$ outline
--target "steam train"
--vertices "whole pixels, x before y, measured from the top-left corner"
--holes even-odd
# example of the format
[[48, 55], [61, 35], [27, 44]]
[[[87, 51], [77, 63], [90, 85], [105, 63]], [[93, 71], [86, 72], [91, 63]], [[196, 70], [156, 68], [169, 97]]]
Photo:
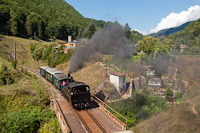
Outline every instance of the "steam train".
[[51, 68], [47, 66], [43, 66], [41, 67], [40, 68], [40, 75], [44, 77], [60, 90], [72, 105], [77, 109], [85, 108], [88, 107], [91, 100], [91, 94], [90, 87], [84, 83], [82, 82], [74, 81], [73, 77], [70, 76], [70, 74], [67, 75], [62, 72], [63, 71], [58, 71], [57, 69]]

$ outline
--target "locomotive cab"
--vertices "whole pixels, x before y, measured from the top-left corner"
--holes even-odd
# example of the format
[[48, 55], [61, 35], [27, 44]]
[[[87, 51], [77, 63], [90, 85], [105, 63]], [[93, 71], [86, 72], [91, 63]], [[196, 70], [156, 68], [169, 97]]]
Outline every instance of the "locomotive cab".
[[90, 103], [91, 99], [90, 89], [89, 86], [84, 83], [80, 82], [70, 82], [66, 84], [63, 89], [63, 93], [67, 96], [68, 99], [76, 109], [78, 109], [88, 107], [89, 103]]

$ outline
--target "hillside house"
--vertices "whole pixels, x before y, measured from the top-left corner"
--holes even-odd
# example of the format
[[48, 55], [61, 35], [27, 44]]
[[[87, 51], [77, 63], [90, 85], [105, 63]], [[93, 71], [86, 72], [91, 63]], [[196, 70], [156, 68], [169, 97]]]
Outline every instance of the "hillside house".
[[117, 90], [120, 94], [126, 90], [126, 74], [120, 73], [121, 72], [110, 71], [110, 82], [115, 86]]
[[66, 43], [59, 43], [58, 46], [54, 47], [57, 49], [61, 46], [63, 46], [63, 50], [59, 51], [60, 52], [68, 53], [66, 52], [70, 49], [74, 49], [76, 46], [76, 41], [74, 41], [76, 40], [72, 41], [71, 36], [68, 36], [68, 42]]
[[180, 47], [181, 52], [185, 51], [184, 50], [187, 46], [183, 44], [181, 44]]
[[145, 52], [143, 51], [139, 52], [137, 52], [137, 55], [145, 55]]

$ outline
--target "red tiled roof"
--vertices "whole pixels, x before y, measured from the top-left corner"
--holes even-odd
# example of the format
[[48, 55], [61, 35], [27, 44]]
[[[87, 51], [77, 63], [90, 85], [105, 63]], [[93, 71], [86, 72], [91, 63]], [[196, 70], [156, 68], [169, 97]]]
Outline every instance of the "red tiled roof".
[[113, 75], [119, 76], [123, 76], [127, 74], [123, 73], [122, 73], [114, 71], [110, 71], [109, 73]]

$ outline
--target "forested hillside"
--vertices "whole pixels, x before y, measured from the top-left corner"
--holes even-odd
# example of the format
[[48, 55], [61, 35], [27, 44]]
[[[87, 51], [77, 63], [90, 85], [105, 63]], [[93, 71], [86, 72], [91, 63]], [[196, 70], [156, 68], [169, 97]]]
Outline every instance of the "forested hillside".
[[199, 54], [200, 52], [200, 19], [197, 20], [189, 24], [185, 29], [181, 31], [176, 33], [177, 34], [173, 34], [166, 38], [169, 40], [172, 40], [171, 43], [176, 46], [173, 48], [176, 50], [178, 50], [180, 49], [180, 45], [183, 44], [183, 45], [187, 45], [187, 48], [183, 51], [187, 54]]
[[94, 20], [87, 18], [85, 18], [70, 5], [63, 0], [8, 0], [0, 0], [0, 33], [5, 35], [8, 28], [8, 34], [24, 37], [29, 37], [35, 35], [41, 39], [48, 38], [52, 36], [55, 38], [66, 39], [69, 34], [74, 38], [83, 32], [86, 27], [92, 22], [97, 27], [103, 27], [105, 23], [104, 21], [100, 21]]

